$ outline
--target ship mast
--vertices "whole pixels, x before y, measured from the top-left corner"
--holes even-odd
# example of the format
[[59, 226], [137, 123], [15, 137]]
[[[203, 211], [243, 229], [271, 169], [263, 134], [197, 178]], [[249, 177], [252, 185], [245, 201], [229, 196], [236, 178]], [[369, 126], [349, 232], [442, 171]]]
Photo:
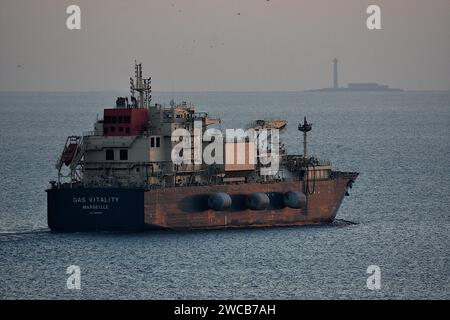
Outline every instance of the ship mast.
[[142, 63], [137, 64], [135, 60], [135, 79], [130, 77], [130, 91], [132, 100], [135, 100], [135, 92], [138, 92], [139, 96], [137, 103], [134, 107], [141, 108], [148, 108], [151, 103], [151, 77], [147, 78], [142, 78]]
[[304, 117], [304, 121], [303, 125], [302, 123], [299, 124], [298, 129], [299, 131], [303, 132], [303, 156], [306, 161], [307, 155], [307, 132], [308, 132], [312, 130], [312, 124], [307, 122], [306, 117]]

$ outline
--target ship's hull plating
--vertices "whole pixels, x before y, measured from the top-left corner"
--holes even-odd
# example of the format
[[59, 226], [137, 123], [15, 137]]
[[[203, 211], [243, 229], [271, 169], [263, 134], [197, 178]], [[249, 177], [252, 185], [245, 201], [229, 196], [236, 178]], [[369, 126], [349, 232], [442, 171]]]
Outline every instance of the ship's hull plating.
[[[309, 190], [315, 192], [307, 195], [307, 203], [303, 208], [297, 209], [286, 207], [283, 202], [284, 193], [290, 191], [306, 192], [303, 181], [288, 182], [199, 186], [164, 188], [150, 190], [117, 188], [64, 188], [47, 190], [48, 204], [48, 225], [52, 231], [92, 231], [97, 230], [136, 231], [150, 229], [172, 229], [176, 230], [193, 229], [209, 229], [292, 226], [329, 223], [333, 221], [350, 184], [358, 174], [348, 174], [329, 179], [309, 182]], [[208, 196], [218, 192], [224, 192], [230, 195], [233, 205], [225, 211], [216, 211], [208, 208]], [[248, 195], [258, 192], [266, 193], [270, 199], [270, 205], [264, 210], [252, 210], [247, 207], [245, 200]]]

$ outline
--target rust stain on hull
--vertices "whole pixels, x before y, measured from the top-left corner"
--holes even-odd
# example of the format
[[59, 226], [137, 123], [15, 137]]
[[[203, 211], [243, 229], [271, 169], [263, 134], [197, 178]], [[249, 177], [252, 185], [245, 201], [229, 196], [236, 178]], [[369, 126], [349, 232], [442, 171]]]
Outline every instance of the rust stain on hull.
[[[287, 191], [304, 191], [304, 181], [226, 185], [200, 186], [165, 188], [146, 191], [144, 196], [145, 224], [151, 228], [164, 228], [177, 230], [194, 229], [214, 229], [294, 226], [317, 224], [324, 224], [331, 223], [334, 219], [351, 182], [356, 178], [357, 173], [316, 181], [314, 193], [307, 196], [307, 205], [300, 209], [293, 209], [280, 204], [279, 197]], [[218, 192], [225, 192], [233, 198], [233, 206], [229, 209], [222, 211], [213, 211], [206, 206], [208, 196]], [[270, 206], [264, 210], [252, 210], [242, 206], [242, 201], [246, 196], [256, 192], [262, 192], [267, 194], [271, 200]]]

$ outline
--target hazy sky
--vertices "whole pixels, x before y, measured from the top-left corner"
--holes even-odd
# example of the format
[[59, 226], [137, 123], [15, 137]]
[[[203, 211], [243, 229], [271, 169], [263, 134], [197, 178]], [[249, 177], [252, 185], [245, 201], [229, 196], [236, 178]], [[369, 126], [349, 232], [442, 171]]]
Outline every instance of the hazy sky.
[[[126, 91], [134, 58], [143, 62], [144, 75], [152, 75], [154, 91], [254, 91], [270, 90], [293, 91], [332, 86], [331, 61], [336, 56], [339, 60], [340, 86], [351, 82], [377, 82], [411, 90], [450, 90], [450, 0], [223, 0], [9, 0], [0, 0], [0, 91]], [[367, 30], [366, 25], [366, 7], [374, 3], [381, 7], [382, 30]], [[66, 25], [66, 7], [75, 3], [81, 7], [81, 30], [67, 30]]]

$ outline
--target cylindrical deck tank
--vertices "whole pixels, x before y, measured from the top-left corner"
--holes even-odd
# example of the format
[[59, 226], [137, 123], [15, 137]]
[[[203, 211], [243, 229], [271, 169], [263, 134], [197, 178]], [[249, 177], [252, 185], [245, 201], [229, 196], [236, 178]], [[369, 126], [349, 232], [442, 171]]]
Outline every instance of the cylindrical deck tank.
[[218, 211], [225, 210], [231, 207], [232, 201], [231, 197], [226, 193], [221, 192], [210, 195], [208, 199], [208, 207], [211, 209]]
[[267, 194], [259, 192], [248, 195], [246, 199], [246, 206], [253, 210], [262, 210], [266, 209], [269, 205], [270, 204], [270, 200]]
[[302, 192], [290, 191], [289, 191], [284, 194], [283, 199], [285, 206], [296, 209], [303, 208], [306, 206], [306, 196]]

